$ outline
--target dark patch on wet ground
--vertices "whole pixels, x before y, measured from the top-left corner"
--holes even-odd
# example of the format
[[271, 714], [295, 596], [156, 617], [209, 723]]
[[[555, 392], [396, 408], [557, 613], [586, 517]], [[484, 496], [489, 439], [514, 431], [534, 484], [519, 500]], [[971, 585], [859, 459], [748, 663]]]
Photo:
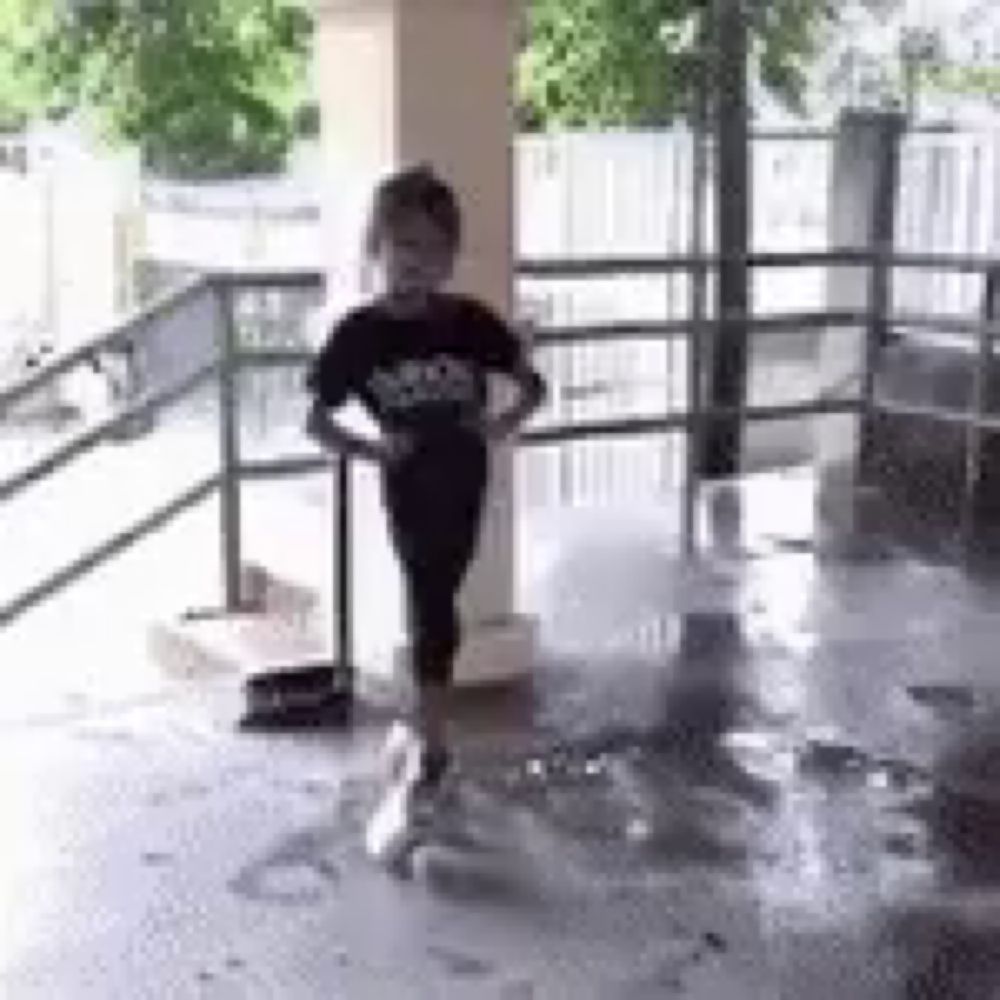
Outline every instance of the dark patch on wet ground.
[[284, 837], [265, 854], [243, 866], [229, 882], [230, 891], [248, 901], [286, 906], [316, 905], [325, 898], [329, 890], [341, 882], [345, 831], [336, 824], [328, 822], [302, 828]]
[[490, 977], [497, 971], [493, 963], [477, 957], [452, 948], [438, 945], [434, 945], [427, 948], [429, 955], [444, 966], [448, 974], [456, 978], [469, 979], [480, 979]]
[[916, 684], [909, 686], [907, 690], [910, 697], [915, 703], [943, 719], [961, 722], [971, 717], [982, 703], [982, 698], [970, 686], [946, 684]]
[[921, 843], [921, 839], [916, 833], [890, 833], [885, 837], [883, 845], [887, 854], [904, 859], [910, 860], [926, 856], [926, 851]]
[[164, 851], [147, 851], [142, 854], [141, 859], [144, 865], [151, 867], [166, 867], [173, 863], [174, 857], [171, 853]]

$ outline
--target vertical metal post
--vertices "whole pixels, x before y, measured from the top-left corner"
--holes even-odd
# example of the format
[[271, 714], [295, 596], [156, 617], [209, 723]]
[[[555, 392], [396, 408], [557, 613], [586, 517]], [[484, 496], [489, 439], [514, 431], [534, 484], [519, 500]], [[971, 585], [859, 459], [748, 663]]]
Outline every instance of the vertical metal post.
[[704, 235], [708, 162], [706, 135], [709, 110], [708, 40], [712, 37], [711, 12], [709, 8], [709, 21], [702, 26], [702, 39], [698, 70], [696, 105], [693, 127], [690, 252], [697, 262], [689, 274], [689, 312], [691, 328], [688, 340], [688, 412], [690, 419], [688, 434], [683, 495], [681, 534], [685, 557], [695, 556], [699, 546], [698, 507], [706, 432], [703, 393], [704, 389], [704, 347], [708, 273], [703, 261], [706, 249]]
[[891, 259], [895, 238], [895, 205], [898, 186], [900, 147], [899, 136], [904, 125], [899, 119], [886, 119], [879, 129], [876, 169], [871, 210], [871, 245], [874, 256], [870, 265], [868, 298], [870, 314], [867, 328], [861, 389], [862, 411], [855, 474], [856, 482], [863, 483], [868, 475], [873, 430], [872, 420], [876, 405], [876, 390], [879, 362], [889, 331], [888, 319], [892, 304], [892, 274]]
[[714, 187], [716, 192], [716, 245], [720, 256], [715, 292], [718, 326], [708, 367], [708, 399], [712, 417], [706, 428], [701, 473], [714, 480], [739, 474], [746, 428], [739, 414], [746, 402], [750, 353], [748, 317], [751, 311], [751, 279], [747, 259], [751, 242], [751, 148], [749, 131], [748, 12], [743, 0], [715, 0], [707, 6], [713, 19], [710, 36], [713, 41], [712, 115], [717, 153]]
[[984, 447], [984, 422], [991, 382], [994, 336], [989, 328], [995, 322], [997, 314], [997, 298], [1000, 293], [1000, 270], [993, 269], [987, 272], [982, 318], [984, 324], [979, 328], [977, 357], [974, 369], [971, 397], [965, 425], [965, 471], [960, 526], [961, 539], [964, 552], [968, 554], [974, 541], [978, 522], [979, 494]]
[[876, 409], [877, 381], [881, 352], [888, 333], [888, 319], [891, 302], [891, 268], [890, 261], [891, 247], [883, 243], [875, 247], [869, 268], [869, 316], [865, 331], [865, 347], [860, 392], [861, 411], [860, 416], [861, 425], [855, 461], [855, 483], [865, 484], [869, 471], [873, 432], [873, 420]]
[[335, 548], [334, 609], [337, 665], [343, 668], [352, 666], [354, 654], [353, 643], [352, 561], [351, 472], [351, 457], [341, 453], [334, 463]]
[[240, 427], [238, 369], [239, 353], [238, 340], [231, 288], [216, 280], [213, 284], [219, 311], [219, 435], [220, 463], [220, 504], [224, 599], [226, 610], [232, 614], [241, 609], [242, 522], [240, 483], [239, 432]]

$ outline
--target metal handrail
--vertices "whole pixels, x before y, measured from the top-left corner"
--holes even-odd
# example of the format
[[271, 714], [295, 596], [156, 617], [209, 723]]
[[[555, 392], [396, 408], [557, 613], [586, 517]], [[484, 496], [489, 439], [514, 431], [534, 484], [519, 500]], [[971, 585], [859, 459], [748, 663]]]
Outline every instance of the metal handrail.
[[114, 324], [110, 331], [50, 361], [31, 374], [6, 387], [0, 388], [0, 415], [18, 403], [70, 371], [100, 354], [112, 349], [149, 329], [151, 322], [163, 313], [175, 308], [183, 302], [207, 290], [211, 279], [205, 276], [200, 276], [159, 297], [148, 305]]
[[321, 290], [325, 280], [323, 272], [312, 269], [289, 271], [259, 270], [216, 270], [208, 273], [208, 280], [215, 285], [237, 290], [251, 288], [311, 290]]
[[[200, 275], [117, 323], [111, 331], [51, 361], [14, 384], [0, 389], [0, 414], [80, 364], [149, 328], [151, 321], [190, 297], [209, 290], [211, 286], [322, 289], [322, 272], [220, 271]], [[870, 265], [881, 259], [893, 267], [984, 272], [1000, 267], [1000, 258], [967, 255], [890, 253], [853, 249], [836, 249], [801, 252], [752, 253], [741, 259], [753, 267], [840, 266]], [[688, 272], [713, 268], [732, 258], [720, 255], [679, 255], [523, 260], [516, 266], [519, 276], [553, 278], [598, 276], [602, 273], [657, 274], [672, 271]], [[307, 352], [266, 350], [247, 352], [251, 364], [263, 366], [302, 363]], [[909, 325], [943, 323], [950, 329], [975, 332], [979, 323], [955, 317], [923, 317], [915, 315], [892, 319], [896, 323]], [[665, 330], [690, 331], [691, 322], [673, 321], [667, 324], [621, 324], [623, 328], [633, 327], [639, 336]], [[755, 324], [816, 324], [815, 313], [748, 319]], [[853, 312], [827, 313], [829, 325], [852, 325], [865, 318]], [[597, 337], [613, 334], [615, 326], [593, 327]], [[717, 327], [719, 323], [746, 321], [707, 319], [705, 325]], [[547, 332], [542, 334], [545, 341], [555, 338]], [[574, 330], [566, 330], [564, 336], [576, 335]]]
[[516, 271], [519, 277], [551, 280], [591, 278], [613, 276], [659, 276], [675, 273], [694, 273], [713, 270], [726, 263], [739, 263], [755, 269], [785, 269], [809, 267], [849, 267], [882, 265], [903, 269], [923, 269], [971, 273], [984, 273], [1000, 266], [1000, 257], [943, 253], [920, 253], [858, 248], [831, 248], [808, 251], [758, 251], [743, 255], [705, 254], [632, 255], [616, 257], [578, 256], [563, 258], [525, 258], [517, 264]]
[[[690, 412], [676, 412], [665, 415], [604, 421], [591, 421], [547, 427], [535, 428], [522, 432], [520, 439], [524, 444], [549, 444], [574, 439], [617, 436], [660, 432], [691, 430], [694, 426], [698, 417]], [[705, 412], [711, 419], [740, 419], [748, 422], [772, 422], [803, 416], [818, 416], [856, 413], [861, 401], [856, 398], [826, 398], [825, 394], [810, 400], [773, 405], [715, 408]]]
[[[963, 428], [970, 426], [969, 412], [968, 408], [952, 407], [940, 404], [919, 404], [893, 398], [882, 398], [878, 400], [877, 407], [880, 413], [890, 416], [896, 416], [922, 418]], [[995, 431], [1000, 430], [1000, 416], [983, 415], [975, 421], [975, 425], [986, 430]]]
[[[147, 336], [153, 321], [197, 295], [220, 290], [252, 287], [314, 289], [322, 287], [322, 273], [314, 271], [284, 272], [216, 272], [199, 275], [115, 324], [112, 330], [55, 359], [38, 370], [0, 391], [0, 414], [100, 353], [113, 349], [122, 343]], [[137, 419], [152, 415], [187, 397], [222, 371], [223, 360], [214, 359], [177, 382], [145, 398], [118, 409], [116, 413], [62, 445], [27, 468], [0, 482], [0, 502], [9, 499], [29, 486], [42, 480], [76, 459], [84, 456], [121, 427]], [[234, 352], [230, 362], [234, 369], [305, 363], [312, 357], [308, 351]]]
[[181, 514], [209, 497], [219, 486], [219, 476], [212, 474], [153, 512], [65, 567], [4, 605], [0, 607], [0, 628], [7, 626], [15, 619], [107, 562], [128, 548], [157, 531]]
[[867, 323], [868, 316], [855, 310], [803, 312], [738, 317], [711, 317], [698, 321], [687, 319], [578, 325], [563, 327], [548, 327], [535, 333], [532, 338], [533, 346], [557, 346], [578, 343], [630, 340], [663, 340], [713, 335], [722, 329], [733, 327], [747, 327], [751, 332], [769, 334], [793, 333], [805, 330], [833, 327], [852, 327]]
[[1000, 266], [1000, 258], [980, 255], [947, 254], [902, 252], [894, 251], [882, 255], [890, 266], [897, 268], [961, 272], [974, 274], [990, 272]]
[[[215, 377], [220, 379], [228, 358], [224, 356], [213, 359], [177, 381], [127, 405], [0, 483], [0, 502], [7, 500], [31, 486], [46, 479], [70, 463], [90, 453], [117, 430], [131, 422], [156, 413], [190, 396]], [[60, 357], [0, 393], [0, 412], [36, 392], [74, 368], [126, 341], [134, 342], [149, 336], [152, 325], [159, 317], [195, 297], [226, 286], [228, 275], [200, 275], [119, 322], [112, 330]], [[155, 510], [140, 522], [125, 529], [0, 608], [0, 625], [4, 625], [156, 530], [221, 487], [225, 472], [224, 468]], [[296, 275], [295, 284], [312, 283], [312, 276]], [[231, 309], [231, 303], [226, 302], [227, 316]]]
[[[220, 470], [1, 608], [0, 627], [73, 582], [218, 490], [237, 502], [222, 505], [227, 577], [227, 606], [238, 600], [240, 513], [234, 484], [241, 480], [316, 472], [331, 467], [327, 457], [300, 456], [265, 462], [242, 462], [237, 452], [235, 374], [242, 369], [303, 365], [312, 358], [311, 352], [289, 349], [241, 350], [233, 334], [232, 290], [255, 287], [321, 289], [323, 278], [319, 272], [219, 272], [200, 276], [115, 326], [114, 330], [52, 361], [33, 374], [0, 391], [0, 413], [72, 369], [123, 342], [145, 337], [152, 321], [196, 295], [211, 291], [221, 296], [223, 329], [219, 357], [180, 381], [130, 405], [0, 484], [0, 502], [48, 477], [73, 460], [94, 449], [119, 426], [182, 400], [214, 377], [219, 383], [224, 412], [220, 427]], [[870, 400], [838, 395], [862, 378], [856, 372], [814, 399], [771, 406], [750, 406], [669, 414], [662, 416], [528, 429], [519, 436], [525, 446], [615, 435], [695, 429], [701, 420], [736, 419], [754, 422], [863, 411]], [[630, 336], [666, 337], [713, 331], [734, 322], [757, 332], [779, 332], [807, 327], [870, 324], [872, 317], [858, 312], [827, 312], [758, 317], [716, 318], [649, 324], [611, 324], [540, 333], [534, 342], [546, 346]], [[789, 254], [751, 254], [746, 261], [756, 267], [851, 266], [934, 268], [972, 272], [995, 272], [1000, 260], [951, 255], [897, 254], [880, 251], [839, 250]], [[537, 277], [591, 277], [614, 273], [702, 272], [721, 263], [721, 256], [677, 257], [521, 262], [519, 275]], [[939, 324], [976, 334], [987, 344], [1000, 335], [1000, 324], [991, 317], [981, 321], [902, 315], [879, 317], [889, 325]], [[338, 580], [347, 580], [345, 523], [346, 511], [338, 511]], [[338, 477], [338, 495], [346, 504], [348, 464], [342, 461], [332, 463]], [[979, 412], [959, 419], [992, 429], [997, 419]], [[341, 621], [341, 637], [349, 635], [349, 621]], [[347, 607], [347, 593], [339, 594], [340, 608]]]
[[259, 369], [303, 366], [311, 362], [314, 356], [313, 352], [299, 349], [285, 348], [252, 348], [243, 352], [237, 360], [240, 367], [247, 369]]
[[269, 460], [257, 460], [240, 463], [240, 476], [247, 480], [257, 480], [294, 477], [300, 475], [318, 472], [330, 468], [331, 458], [324, 456], [302, 455]]
[[[0, 628], [61, 591], [216, 492], [220, 493], [227, 609], [236, 611], [240, 604], [240, 516], [238, 482], [244, 478], [258, 478], [262, 471], [253, 464], [243, 465], [239, 460], [236, 376], [244, 368], [261, 367], [253, 350], [241, 352], [236, 338], [232, 291], [256, 287], [313, 290], [322, 288], [323, 275], [314, 271], [292, 272], [217, 272], [201, 275], [116, 324], [112, 330], [67, 353], [0, 392], [0, 413], [72, 370], [124, 342], [134, 342], [148, 336], [153, 321], [199, 294], [218, 295], [221, 321], [218, 356], [177, 381], [126, 406], [0, 483], [0, 504], [94, 450], [119, 428], [188, 398], [209, 381], [217, 380], [220, 392], [220, 468], [136, 522], [0, 606]], [[337, 554], [339, 654], [349, 661], [350, 623], [346, 619], [350, 608], [347, 590], [346, 539], [341, 536]], [[299, 459], [284, 463], [296, 474], [330, 467], [329, 459]], [[349, 504], [347, 461], [334, 462], [340, 503]], [[281, 351], [281, 363], [301, 364], [312, 357], [307, 351]], [[347, 510], [338, 511], [338, 534], [343, 535]], [[280, 463], [274, 463], [266, 475], [289, 474]]]
[[219, 373], [219, 363], [213, 360], [175, 384], [152, 394], [146, 399], [124, 407], [117, 413], [70, 440], [27, 468], [0, 482], [0, 502], [5, 501], [91, 451], [117, 430], [133, 421], [155, 413], [185, 398]]
[[306, 270], [293, 272], [253, 271], [218, 271], [206, 272], [184, 282], [113, 324], [111, 329], [66, 353], [54, 358], [30, 374], [7, 386], [0, 387], [0, 415], [73, 369], [99, 355], [113, 349], [137, 336], [141, 339], [150, 328], [153, 321], [190, 299], [210, 291], [213, 287], [248, 288], [265, 286], [270, 289], [289, 289], [318, 290], [322, 288], [323, 276], [319, 271]]
[[556, 280], [576, 278], [592, 278], [606, 276], [655, 276], [673, 273], [694, 273], [716, 269], [726, 263], [741, 263], [753, 268], [787, 268], [871, 265], [878, 255], [872, 250], [853, 248], [833, 248], [810, 251], [796, 252], [753, 252], [747, 255], [693, 254], [659, 254], [600, 257], [575, 256], [564, 258], [524, 258], [515, 266], [518, 277]]
[[975, 319], [952, 314], [933, 314], [905, 311], [893, 313], [889, 324], [894, 328], [905, 327], [916, 331], [923, 330], [937, 332], [978, 336], [982, 334], [994, 339], [1000, 337], [1000, 320], [991, 320]]

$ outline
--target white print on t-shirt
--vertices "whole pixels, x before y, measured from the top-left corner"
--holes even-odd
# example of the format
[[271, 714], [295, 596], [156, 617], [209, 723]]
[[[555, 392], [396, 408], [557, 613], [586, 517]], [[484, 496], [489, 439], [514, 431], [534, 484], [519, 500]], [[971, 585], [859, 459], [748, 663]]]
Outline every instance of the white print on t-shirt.
[[422, 405], [447, 403], [467, 406], [475, 403], [477, 392], [476, 380], [469, 366], [458, 359], [443, 354], [429, 359], [403, 361], [390, 370], [377, 369], [371, 380], [370, 387], [383, 411], [399, 411]]

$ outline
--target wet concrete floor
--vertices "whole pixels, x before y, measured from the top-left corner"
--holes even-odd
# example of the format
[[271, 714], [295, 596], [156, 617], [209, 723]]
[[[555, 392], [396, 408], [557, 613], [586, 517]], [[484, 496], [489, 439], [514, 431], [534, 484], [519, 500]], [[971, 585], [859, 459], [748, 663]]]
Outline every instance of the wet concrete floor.
[[524, 690], [466, 697], [461, 724], [466, 838], [421, 856], [414, 879], [399, 882], [369, 865], [359, 848], [362, 825], [378, 788], [373, 759], [379, 727], [361, 723], [350, 733], [249, 735], [185, 690], [110, 704], [66, 685], [47, 711], [5, 721], [0, 729], [0, 784], [6, 797], [0, 836], [0, 996], [52, 1000], [132, 998], [596, 998], [947, 1000], [1000, 999], [1000, 707], [997, 630], [1000, 585], [913, 552], [887, 532], [846, 541], [814, 530], [808, 484], [782, 477], [748, 486], [715, 504], [706, 556], [691, 565], [678, 558], [676, 538], [639, 517], [607, 519], [600, 535], [586, 529], [550, 559], [529, 596], [544, 624], [544, 659]]

